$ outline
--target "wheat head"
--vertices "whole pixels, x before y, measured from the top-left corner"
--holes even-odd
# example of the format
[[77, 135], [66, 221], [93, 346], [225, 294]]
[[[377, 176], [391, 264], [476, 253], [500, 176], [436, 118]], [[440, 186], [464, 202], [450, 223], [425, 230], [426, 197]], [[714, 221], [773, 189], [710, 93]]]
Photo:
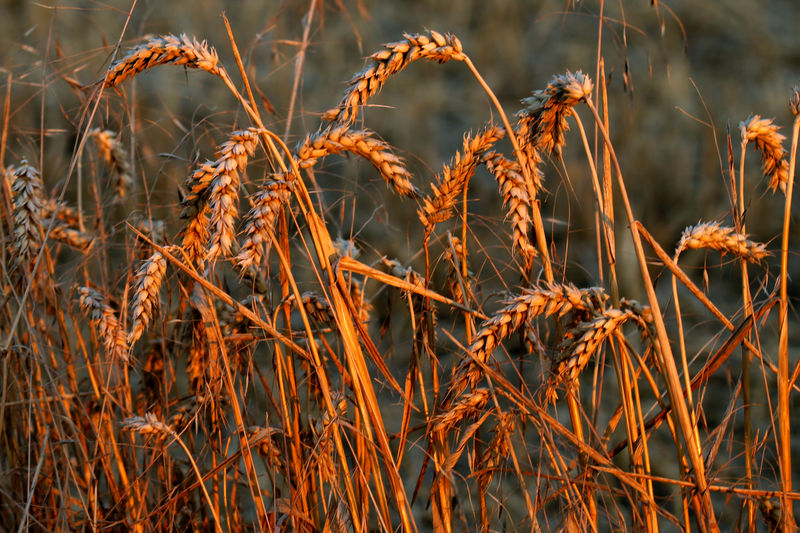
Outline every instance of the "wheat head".
[[201, 42], [196, 39], [185, 34], [178, 36], [166, 35], [153, 38], [131, 50], [127, 55], [113, 64], [106, 73], [103, 83], [106, 88], [112, 88], [142, 72], [155, 66], [166, 64], [183, 65], [187, 67], [203, 70], [217, 76], [224, 76], [224, 68], [220, 65], [216, 50], [208, 45], [206, 41]]
[[754, 143], [757, 150], [761, 153], [763, 174], [770, 178], [769, 188], [774, 191], [780, 188], [785, 195], [789, 168], [786, 151], [783, 147], [784, 136], [778, 133], [779, 126], [773, 124], [773, 119], [764, 119], [757, 115], [751, 115], [748, 119], [740, 123], [740, 129], [743, 146], [750, 142]]
[[338, 121], [342, 123], [352, 123], [357, 118], [359, 107], [366, 104], [369, 98], [378, 92], [389, 78], [402, 70], [412, 62], [421, 59], [443, 63], [451, 60], [462, 61], [465, 57], [460, 40], [452, 35], [440, 33], [432, 30], [424, 34], [404, 34], [404, 39], [397, 42], [385, 44], [383, 49], [369, 56], [367, 67], [352, 78], [344, 95], [337, 107], [326, 112], [322, 118], [327, 121]]

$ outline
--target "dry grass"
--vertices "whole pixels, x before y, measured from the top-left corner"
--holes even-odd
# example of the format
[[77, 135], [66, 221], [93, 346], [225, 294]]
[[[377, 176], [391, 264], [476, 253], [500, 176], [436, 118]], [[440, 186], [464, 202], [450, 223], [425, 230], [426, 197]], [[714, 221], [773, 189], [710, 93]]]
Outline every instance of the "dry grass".
[[[523, 101], [514, 123], [458, 37], [430, 30], [381, 46], [320, 119], [306, 108], [302, 119], [314, 125], [296, 136], [276, 134], [276, 117], [294, 115], [306, 52], [322, 25], [318, 2], [311, 2], [304, 16], [288, 113], [257, 82], [256, 61], [239, 51], [231, 26], [217, 48], [234, 54], [227, 68], [214, 47], [189, 35], [146, 37], [92, 85], [87, 67], [59, 70], [48, 91], [64, 85], [80, 102], [70, 127], [78, 139], [68, 159], [47, 148], [62, 131], [42, 124], [40, 136], [15, 123], [15, 74], [10, 75], [0, 144], [2, 269], [0, 288], [0, 530], [249, 531], [662, 531], [793, 531], [800, 494], [793, 488], [792, 426], [800, 366], [791, 349], [790, 216], [800, 118], [800, 91], [788, 102], [794, 121], [788, 150], [775, 122], [753, 115], [741, 124], [740, 152], [728, 136], [728, 165], [719, 171], [730, 201], [717, 221], [687, 227], [676, 206], [664, 207], [678, 230], [658, 240], [640, 217], [637, 195], [626, 190], [639, 174], [616, 150], [611, 132], [625, 129], [610, 107], [600, 47], [596, 80], [580, 71], [558, 75]], [[365, 105], [418, 59], [455, 63], [446, 74], [490, 101], [482, 128], [465, 135], [448, 163], [425, 161], [362, 124]], [[770, 188], [784, 192], [784, 225], [777, 236], [745, 224], [749, 212], [775, 199], [752, 192], [758, 181], [744, 161], [750, 143], [759, 151]], [[185, 81], [202, 106], [172, 111], [169, 88], [141, 83], [139, 73], [169, 64], [208, 71], [203, 85]], [[704, 263], [702, 291], [688, 249], [733, 254], [734, 261]], [[170, 150], [142, 117], [155, 108], [166, 117], [156, 124], [179, 139]], [[397, 107], [422, 105], [409, 93]], [[671, 257], [658, 241], [678, 242]], [[564, 218], [554, 199], [569, 204]], [[670, 273], [673, 292], [661, 288]], [[456, 147], [462, 134], [446, 133]], [[513, 87], [518, 98], [531, 88]]]

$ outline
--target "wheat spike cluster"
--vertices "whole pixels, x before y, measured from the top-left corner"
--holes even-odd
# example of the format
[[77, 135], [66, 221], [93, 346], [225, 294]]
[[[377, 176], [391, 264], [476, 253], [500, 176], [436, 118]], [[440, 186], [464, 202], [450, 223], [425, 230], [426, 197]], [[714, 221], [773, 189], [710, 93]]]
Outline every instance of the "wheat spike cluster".
[[[656, 113], [676, 80], [650, 91], [662, 78], [675, 38], [694, 44], [696, 24], [681, 24], [684, 6], [568, 3], [558, 20], [569, 39], [577, 16], [596, 22], [582, 27], [575, 58], [530, 45], [511, 54], [504, 42], [541, 43], [547, 15], [525, 31], [513, 31], [529, 13], [511, 4], [468, 13], [453, 5], [453, 27], [481, 27], [502, 10], [509, 35], [492, 33], [491, 47], [473, 32], [399, 31], [373, 3], [312, 2], [253, 5], [224, 15], [208, 32], [178, 2], [158, 26], [187, 33], [133, 36], [167, 7], [134, 5], [115, 36], [109, 7], [59, 9], [43, 42], [39, 19], [10, 29], [0, 90], [0, 239], [4, 243], [0, 268], [0, 531], [369, 531], [414, 533], [432, 531], [796, 531], [799, 496], [796, 481], [798, 370], [792, 278], [797, 276], [791, 210], [800, 120], [800, 89], [789, 90], [782, 114], [744, 114], [737, 141], [716, 128], [720, 103], [708, 100], [709, 121], [679, 121], [680, 143], [641, 112]], [[76, 42], [64, 39], [64, 20], [77, 15], [105, 22]], [[663, 55], [642, 67], [639, 41], [649, 36], [658, 21]], [[668, 158], [672, 182], [648, 177]], [[268, 23], [250, 36], [242, 17]], [[371, 48], [376, 33], [397, 40]], [[671, 101], [664, 114], [689, 106]], [[624, 44], [625, 58], [608, 48]]]

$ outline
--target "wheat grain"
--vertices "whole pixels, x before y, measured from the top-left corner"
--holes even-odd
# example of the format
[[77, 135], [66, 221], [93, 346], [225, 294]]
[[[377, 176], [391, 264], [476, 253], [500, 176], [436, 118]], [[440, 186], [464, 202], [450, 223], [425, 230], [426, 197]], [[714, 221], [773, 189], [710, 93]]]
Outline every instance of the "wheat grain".
[[89, 135], [95, 140], [100, 155], [111, 170], [116, 178], [115, 182], [113, 202], [119, 202], [125, 198], [133, 183], [129, 155], [123, 146], [117, 134], [110, 130], [101, 130], [97, 128], [89, 131]]
[[136, 272], [135, 281], [130, 307], [132, 323], [131, 330], [126, 341], [131, 346], [139, 339], [144, 331], [149, 325], [159, 304], [159, 292], [166, 270], [166, 260], [160, 252], [154, 252], [148, 259], [144, 261]]
[[566, 120], [573, 112], [574, 106], [591, 95], [593, 88], [593, 83], [589, 77], [579, 71], [574, 73], [568, 72], [564, 75], [555, 76], [544, 90], [535, 91], [532, 96], [521, 100], [525, 107], [519, 114], [519, 122], [516, 130], [523, 136], [519, 143], [523, 145], [529, 143], [536, 148], [560, 157], [561, 149], [565, 144], [564, 134], [569, 128]]
[[748, 239], [748, 235], [737, 233], [734, 228], [723, 226], [718, 222], [700, 223], [694, 226], [687, 227], [683, 232], [675, 253], [675, 261], [685, 249], [694, 249], [709, 248], [717, 250], [723, 253], [731, 253], [743, 259], [750, 261], [757, 262], [769, 255], [764, 244], [755, 242]]
[[140, 434], [154, 436], [157, 440], [162, 440], [174, 434], [173, 430], [166, 424], [162, 422], [152, 413], [147, 413], [143, 416], [135, 416], [124, 419], [122, 423], [122, 428]]
[[237, 264], [242, 271], [260, 265], [263, 256], [268, 253], [271, 245], [270, 235], [274, 232], [275, 221], [283, 206], [290, 200], [290, 183], [282, 179], [277, 179], [268, 182], [255, 194], [250, 199], [252, 208], [245, 218], [244, 231], [246, 238], [236, 259]]
[[404, 34], [405, 39], [397, 42], [384, 44], [383, 49], [369, 56], [367, 67], [352, 78], [344, 95], [337, 107], [326, 112], [322, 118], [327, 121], [338, 121], [344, 123], [352, 123], [357, 117], [360, 106], [365, 105], [370, 97], [377, 93], [388, 79], [408, 66], [411, 62], [421, 59], [443, 63], [451, 60], [462, 61], [465, 57], [460, 40], [456, 36], [430, 31], [426, 34]]
[[428, 234], [433, 230], [434, 225], [449, 219], [452, 214], [452, 210], [463, 192], [464, 188], [474, 173], [484, 154], [499, 140], [505, 135], [505, 130], [493, 125], [485, 127], [482, 132], [474, 136], [465, 135], [461, 152], [457, 152], [449, 165], [445, 165], [441, 174], [436, 176], [435, 181], [431, 186], [433, 194], [423, 197], [422, 205], [418, 210], [418, 215]]
[[303, 168], [309, 168], [315, 165], [319, 159], [328, 155], [344, 152], [351, 152], [368, 160], [377, 168], [387, 183], [401, 196], [418, 197], [418, 190], [410, 181], [411, 176], [400, 158], [391, 152], [390, 146], [381, 140], [374, 138], [375, 133], [368, 130], [351, 130], [347, 125], [333, 125], [321, 131], [307, 137], [297, 150], [298, 165]]
[[761, 153], [763, 174], [770, 178], [769, 188], [774, 191], [779, 187], [785, 195], [789, 168], [786, 151], [783, 147], [784, 136], [778, 133], [779, 126], [773, 124], [773, 119], [763, 119], [758, 115], [751, 115], [748, 119], [740, 123], [740, 129], [743, 147], [750, 142], [754, 142], [757, 150]]
[[200, 42], [196, 39], [185, 34], [179, 36], [167, 35], [153, 38], [131, 50], [126, 56], [112, 65], [104, 78], [104, 84], [106, 88], [115, 87], [121, 83], [148, 69], [158, 65], [168, 64], [181, 65], [202, 70], [221, 77], [225, 75], [223, 67], [219, 64], [219, 60], [216, 50], [208, 45], [206, 41]]
[[89, 316], [90, 322], [97, 330], [98, 337], [103, 341], [106, 353], [114, 359], [118, 358], [127, 363], [129, 359], [128, 347], [125, 332], [113, 308], [108, 304], [104, 295], [98, 291], [89, 287], [76, 287], [79, 294], [79, 303], [82, 310]]

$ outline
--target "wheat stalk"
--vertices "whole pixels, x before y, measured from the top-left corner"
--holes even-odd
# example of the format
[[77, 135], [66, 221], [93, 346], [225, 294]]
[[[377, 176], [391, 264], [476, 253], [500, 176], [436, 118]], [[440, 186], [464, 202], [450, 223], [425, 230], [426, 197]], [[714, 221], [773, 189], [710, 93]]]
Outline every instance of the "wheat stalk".
[[532, 96], [521, 100], [525, 107], [519, 114], [519, 120], [517, 128], [521, 138], [520, 143], [521, 147], [528, 145], [560, 157], [561, 149], [565, 144], [564, 134], [569, 128], [566, 119], [573, 113], [573, 107], [590, 96], [593, 89], [593, 83], [589, 77], [579, 71], [574, 73], [568, 72], [564, 75], [555, 76], [544, 90], [535, 91]]
[[76, 287], [79, 294], [79, 303], [82, 310], [88, 315], [90, 322], [97, 330], [97, 334], [103, 342], [107, 354], [111, 355], [114, 359], [118, 358], [127, 363], [129, 359], [128, 345], [125, 332], [113, 308], [108, 304], [104, 295], [98, 291], [88, 287]]
[[681, 252], [687, 249], [694, 249], [709, 248], [717, 250], [723, 253], [731, 253], [747, 261], [757, 262], [769, 255], [766, 245], [749, 240], [748, 235], [737, 233], [734, 228], [723, 226], [718, 222], [709, 222], [687, 227], [683, 232], [674, 256], [676, 261]]
[[115, 87], [121, 83], [152, 67], [165, 64], [183, 65], [187, 67], [199, 69], [221, 77], [225, 76], [223, 67], [219, 64], [219, 60], [216, 50], [208, 45], [206, 41], [201, 42], [194, 38], [183, 34], [176, 36], [170, 34], [153, 38], [146, 42], [134, 48], [123, 58], [114, 63], [107, 72], [103, 82], [106, 88]]
[[150, 435], [160, 440], [171, 437], [179, 444], [186, 454], [200, 483], [201, 490], [202, 490], [211, 512], [215, 523], [215, 528], [218, 533], [222, 533], [222, 530], [217, 512], [203, 481], [203, 477], [193, 457], [191, 452], [183, 442], [175, 431], [166, 424], [162, 422], [152, 413], [146, 413], [144, 417], [136, 416], [125, 419], [122, 424], [122, 428], [145, 435]]
[[465, 135], [462, 150], [455, 155], [449, 165], [445, 165], [441, 174], [435, 177], [435, 182], [431, 185], [432, 193], [422, 199], [422, 205], [418, 210], [418, 215], [428, 234], [433, 230], [434, 225], [450, 218], [453, 209], [463, 192], [464, 188], [475, 171], [483, 156], [493, 145], [505, 135], [505, 129], [492, 125], [484, 127], [482, 132], [474, 136]]
[[118, 202], [124, 199], [133, 183], [129, 155], [123, 146], [117, 134], [110, 130], [101, 130], [97, 128], [89, 131], [89, 135], [95, 140], [100, 155], [116, 177], [114, 190], [115, 190], [113, 201]]
[[751, 115], [748, 119], [740, 123], [740, 129], [743, 147], [750, 142], [754, 142], [757, 150], [761, 153], [763, 174], [770, 178], [769, 188], [774, 191], [780, 188], [785, 195], [789, 168], [786, 151], [783, 147], [784, 136], [778, 133], [779, 126], [773, 124], [773, 119], [764, 119], [757, 115]]
[[243, 271], [260, 264], [264, 254], [269, 252], [271, 241], [270, 236], [274, 231], [275, 222], [280, 211], [290, 198], [290, 182], [280, 179], [268, 181], [257, 193], [250, 198], [252, 208], [245, 218], [244, 231], [246, 238], [236, 258], [236, 263]]
[[149, 258], [144, 261], [136, 272], [132, 299], [130, 305], [132, 323], [131, 330], [127, 338], [127, 342], [131, 346], [139, 339], [144, 331], [149, 325], [159, 304], [159, 292], [166, 270], [166, 260], [160, 252], [154, 252]]
[[322, 118], [327, 121], [338, 121], [344, 123], [351, 123], [357, 118], [359, 107], [366, 104], [369, 98], [378, 92], [389, 78], [404, 69], [411, 62], [421, 59], [443, 63], [450, 60], [463, 61], [465, 57], [460, 40], [455, 36], [430, 30], [427, 34], [404, 34], [404, 39], [397, 42], [385, 44], [383, 49], [369, 56], [367, 67], [352, 78], [344, 95], [337, 107], [326, 112]]
[[410, 181], [411, 176], [400, 158], [391, 152], [390, 146], [384, 142], [374, 137], [375, 133], [368, 130], [351, 130], [347, 125], [332, 125], [325, 129], [307, 137], [297, 150], [297, 163], [302, 168], [309, 168], [314, 166], [320, 158], [333, 154], [344, 152], [351, 152], [368, 160], [377, 168], [387, 183], [401, 196], [418, 197], [418, 190]]

